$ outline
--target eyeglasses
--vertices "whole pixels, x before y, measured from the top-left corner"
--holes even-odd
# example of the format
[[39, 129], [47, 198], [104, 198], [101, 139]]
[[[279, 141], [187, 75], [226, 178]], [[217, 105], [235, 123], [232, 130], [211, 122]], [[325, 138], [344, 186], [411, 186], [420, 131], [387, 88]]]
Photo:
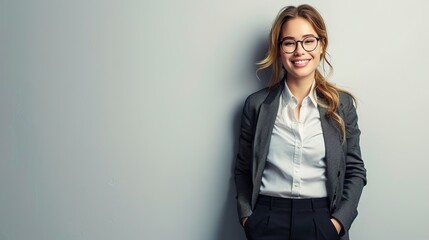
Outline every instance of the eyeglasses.
[[298, 40], [296, 41], [292, 39], [288, 38], [283, 38], [285, 39], [280, 40], [280, 46], [283, 52], [288, 53], [292, 53], [296, 51], [299, 42], [305, 51], [310, 52], [314, 50], [315, 50], [318, 45], [319, 40], [323, 38], [321, 37], [310, 36], [306, 37], [302, 40]]

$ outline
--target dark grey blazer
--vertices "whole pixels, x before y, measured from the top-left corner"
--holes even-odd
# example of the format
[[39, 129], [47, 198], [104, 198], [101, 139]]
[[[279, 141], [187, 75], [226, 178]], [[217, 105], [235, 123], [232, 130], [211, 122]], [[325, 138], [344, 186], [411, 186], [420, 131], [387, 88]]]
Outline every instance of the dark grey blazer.
[[[340, 101], [338, 112], [345, 122], [346, 128], [346, 140], [343, 145], [341, 132], [335, 121], [326, 116], [326, 109], [319, 106], [322, 129], [326, 146], [327, 184], [327, 189], [331, 215], [341, 222], [343, 229], [341, 236], [341, 240], [349, 239], [348, 232], [353, 221], [357, 215], [357, 207], [363, 188], [366, 184], [366, 170], [361, 155], [359, 143], [360, 131], [358, 127], [356, 110], [351, 96], [340, 92]], [[251, 215], [259, 193], [261, 182], [269, 147], [271, 135], [279, 106], [279, 97], [285, 85], [283, 80], [274, 87], [263, 89], [251, 95], [247, 98], [243, 109], [239, 142], [239, 150], [237, 156], [235, 170], [235, 180], [237, 195], [237, 203], [239, 219]]]

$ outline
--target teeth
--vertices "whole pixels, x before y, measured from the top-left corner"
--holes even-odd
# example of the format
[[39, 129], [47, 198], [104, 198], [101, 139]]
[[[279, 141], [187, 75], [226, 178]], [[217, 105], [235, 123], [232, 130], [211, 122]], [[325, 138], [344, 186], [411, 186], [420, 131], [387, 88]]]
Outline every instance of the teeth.
[[294, 61], [295, 64], [303, 64], [308, 62], [310, 60], [300, 60], [298, 61]]

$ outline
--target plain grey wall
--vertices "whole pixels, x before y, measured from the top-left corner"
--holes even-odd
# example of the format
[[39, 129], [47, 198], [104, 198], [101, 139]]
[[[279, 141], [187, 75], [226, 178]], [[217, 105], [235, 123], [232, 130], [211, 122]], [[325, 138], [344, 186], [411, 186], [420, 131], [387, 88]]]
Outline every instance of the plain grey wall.
[[[114, 1], [0, 0], [0, 240], [174, 239], [193, 240], [243, 240], [244, 236], [236, 218], [232, 173], [241, 107], [246, 96], [264, 85], [255, 76], [255, 62], [260, 60], [266, 50], [266, 41], [271, 23], [281, 7], [303, 3], [299, 1], [191, 1]], [[359, 209], [360, 213], [351, 230], [354, 240], [429, 239], [427, 228], [429, 185], [427, 146], [428, 89], [429, 21], [427, 1], [329, 1], [309, 1], [319, 9], [327, 22], [330, 39], [330, 52], [335, 71], [331, 80], [356, 94], [362, 132], [361, 146], [368, 171], [369, 184], [365, 189]]]

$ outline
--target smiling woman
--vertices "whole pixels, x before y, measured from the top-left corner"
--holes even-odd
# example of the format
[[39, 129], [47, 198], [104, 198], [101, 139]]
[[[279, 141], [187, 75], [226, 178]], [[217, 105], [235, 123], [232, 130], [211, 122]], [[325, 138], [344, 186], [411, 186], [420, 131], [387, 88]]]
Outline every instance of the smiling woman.
[[301, 5], [297, 7], [287, 7], [281, 10], [272, 27], [268, 54], [260, 63], [260, 69], [272, 68], [274, 73], [268, 87], [249, 96], [243, 109], [238, 153], [236, 161], [235, 174], [238, 212], [241, 223], [249, 240], [264, 240], [285, 239], [292, 240], [325, 239], [349, 239], [348, 232], [357, 214], [357, 207], [363, 187], [366, 185], [366, 171], [361, 155], [359, 141], [360, 131], [357, 124], [357, 118], [353, 96], [329, 83], [317, 69], [321, 61], [325, 61], [331, 66], [325, 55], [328, 43], [326, 27], [320, 14], [310, 5]]
[[[320, 37], [317, 37], [317, 34], [309, 22], [303, 18], [297, 17], [286, 22], [282, 27], [281, 42], [281, 51], [285, 54], [281, 54], [282, 63], [288, 74], [288, 83], [297, 82], [294, 84], [301, 84], [305, 82], [310, 86], [314, 78], [314, 74], [320, 61], [320, 57], [322, 52], [323, 44], [318, 44]], [[300, 47], [298, 43], [302, 43]]]

